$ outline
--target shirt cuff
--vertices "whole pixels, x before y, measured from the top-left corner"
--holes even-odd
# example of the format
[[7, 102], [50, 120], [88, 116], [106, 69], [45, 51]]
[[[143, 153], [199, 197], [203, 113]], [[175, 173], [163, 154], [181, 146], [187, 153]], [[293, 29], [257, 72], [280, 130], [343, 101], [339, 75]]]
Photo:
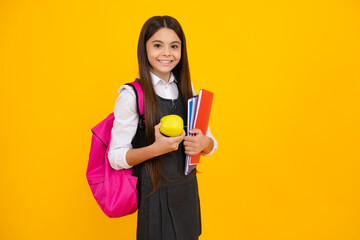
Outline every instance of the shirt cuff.
[[207, 136], [212, 139], [214, 143], [213, 149], [207, 154], [202, 153], [202, 156], [208, 156], [212, 154], [217, 148], [217, 141], [216, 140], [213, 136], [209, 135], [211, 136]]
[[131, 148], [119, 148], [108, 153], [108, 157], [111, 167], [116, 170], [127, 169], [128, 169], [133, 167], [129, 165], [126, 160], [126, 155], [127, 151]]

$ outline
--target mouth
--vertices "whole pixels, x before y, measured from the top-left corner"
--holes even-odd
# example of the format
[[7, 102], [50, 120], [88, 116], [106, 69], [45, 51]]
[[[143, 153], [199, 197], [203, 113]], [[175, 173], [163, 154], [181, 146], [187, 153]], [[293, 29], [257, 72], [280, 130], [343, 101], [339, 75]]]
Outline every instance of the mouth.
[[174, 61], [172, 60], [158, 60], [158, 64], [159, 63], [164, 66], [168, 66]]

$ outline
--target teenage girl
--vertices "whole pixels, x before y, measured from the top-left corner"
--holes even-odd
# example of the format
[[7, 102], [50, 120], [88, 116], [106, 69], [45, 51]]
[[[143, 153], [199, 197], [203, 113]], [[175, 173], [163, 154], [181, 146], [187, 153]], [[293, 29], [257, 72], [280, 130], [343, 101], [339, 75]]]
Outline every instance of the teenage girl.
[[199, 129], [194, 129], [190, 132], [195, 136], [185, 136], [185, 131], [179, 137], [164, 137], [159, 130], [161, 117], [171, 114], [177, 114], [186, 122], [186, 112], [187, 100], [195, 94], [190, 79], [185, 37], [182, 28], [176, 19], [168, 16], [156, 16], [147, 20], [142, 28], [139, 39], [137, 52], [139, 67], [140, 78], [136, 79], [141, 85], [143, 90], [145, 107], [145, 121], [137, 114], [137, 106], [135, 93], [131, 87], [127, 85], [121, 86], [114, 110], [115, 118], [111, 135], [111, 142], [108, 157], [111, 165], [115, 170], [124, 169], [133, 167], [133, 175], [139, 178], [137, 186], [139, 195], [138, 210], [137, 240], [196, 240], [201, 233], [201, 225], [197, 178], [195, 169], [188, 175], [184, 175], [185, 161], [185, 154], [192, 155], [202, 152], [203, 155], [210, 155], [217, 147], [216, 140], [212, 137], [209, 128], [205, 136]]

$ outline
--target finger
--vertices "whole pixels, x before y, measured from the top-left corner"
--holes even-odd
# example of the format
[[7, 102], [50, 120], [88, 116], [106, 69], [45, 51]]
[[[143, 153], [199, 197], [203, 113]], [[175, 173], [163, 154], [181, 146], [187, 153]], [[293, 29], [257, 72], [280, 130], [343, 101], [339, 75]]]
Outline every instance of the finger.
[[185, 154], [190, 156], [195, 155], [195, 152], [191, 150], [189, 151], [185, 151]]
[[185, 131], [183, 131], [182, 134], [176, 137], [174, 137], [172, 138], [176, 141], [182, 141], [185, 137]]
[[189, 146], [193, 147], [197, 144], [196, 143], [195, 141], [190, 141], [186, 140], [185, 142], [184, 140], [184, 146]]
[[189, 133], [194, 134], [198, 135], [196, 134], [202, 134], [202, 131], [199, 129], [193, 129], [189, 131]]
[[161, 123], [158, 123], [158, 124], [154, 126], [155, 135], [159, 135], [160, 133], [160, 127]]
[[185, 138], [186, 134], [184, 130], [183, 131], [181, 135], [180, 135], [182, 138], [183, 140]]
[[199, 152], [194, 149], [191, 149], [184, 152], [188, 155], [195, 155], [201, 153]]
[[194, 152], [194, 149], [191, 147], [185, 147], [185, 152]]
[[184, 140], [190, 142], [194, 142], [195, 141], [195, 137], [193, 136], [185, 136]]
[[159, 123], [153, 127], [156, 129], [159, 129], [161, 124], [161, 122]]

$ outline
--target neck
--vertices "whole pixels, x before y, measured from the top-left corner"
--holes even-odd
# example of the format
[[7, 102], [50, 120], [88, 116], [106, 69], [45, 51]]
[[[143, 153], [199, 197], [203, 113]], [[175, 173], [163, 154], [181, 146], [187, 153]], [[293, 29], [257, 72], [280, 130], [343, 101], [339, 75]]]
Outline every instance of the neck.
[[168, 73], [154, 73], [154, 71], [151, 71], [152, 73], [158, 77], [163, 80], [167, 83], [169, 82], [171, 74], [170, 72]]

